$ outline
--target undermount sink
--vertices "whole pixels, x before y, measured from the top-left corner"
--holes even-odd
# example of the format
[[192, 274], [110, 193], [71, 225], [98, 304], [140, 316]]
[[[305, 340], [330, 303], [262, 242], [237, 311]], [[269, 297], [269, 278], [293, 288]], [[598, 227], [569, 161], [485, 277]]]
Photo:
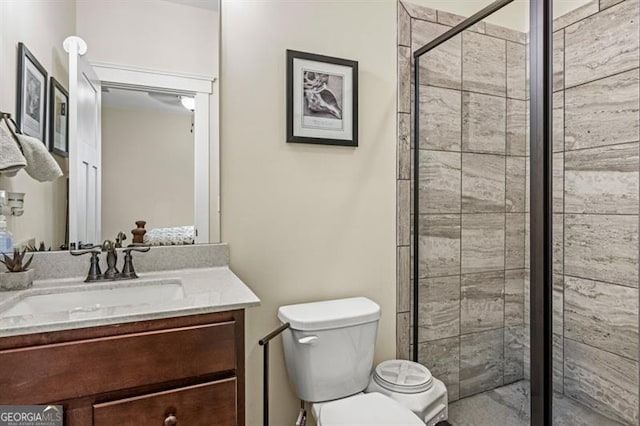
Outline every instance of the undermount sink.
[[93, 287], [58, 289], [54, 292], [27, 294], [4, 310], [0, 311], [0, 318], [38, 315], [57, 313], [65, 314], [70, 319], [79, 319], [93, 316], [97, 314], [132, 306], [141, 307], [148, 305], [155, 305], [183, 299], [185, 295], [182, 283], [179, 279], [162, 279], [164, 280], [145, 281], [130, 283], [103, 283], [97, 284]]

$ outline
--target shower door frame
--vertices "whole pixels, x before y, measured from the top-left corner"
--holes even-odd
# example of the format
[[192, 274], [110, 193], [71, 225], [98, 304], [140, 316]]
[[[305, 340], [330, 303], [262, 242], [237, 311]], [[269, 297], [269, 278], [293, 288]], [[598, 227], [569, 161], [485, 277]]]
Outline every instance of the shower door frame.
[[[530, 0], [530, 53], [529, 57], [530, 71], [530, 205], [530, 369], [531, 425], [551, 425], [553, 388], [552, 361], [553, 357], [552, 336], [552, 188], [552, 139], [553, 25], [552, 0]], [[413, 53], [414, 63], [414, 171], [413, 206], [414, 210], [413, 255], [413, 360], [418, 361], [419, 265], [419, 132], [420, 128], [419, 109], [419, 81], [421, 56], [506, 6], [515, 0], [497, 0], [417, 50]]]

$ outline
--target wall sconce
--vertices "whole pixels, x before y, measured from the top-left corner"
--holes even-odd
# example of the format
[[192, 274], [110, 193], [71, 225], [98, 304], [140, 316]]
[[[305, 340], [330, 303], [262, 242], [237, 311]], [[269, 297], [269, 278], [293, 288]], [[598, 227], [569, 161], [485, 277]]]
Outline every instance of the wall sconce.
[[24, 212], [23, 206], [24, 202], [25, 193], [8, 192], [7, 195], [7, 203], [13, 216], [21, 216]]
[[187, 109], [191, 111], [195, 111], [195, 98], [186, 96], [181, 96], [180, 99], [182, 106]]

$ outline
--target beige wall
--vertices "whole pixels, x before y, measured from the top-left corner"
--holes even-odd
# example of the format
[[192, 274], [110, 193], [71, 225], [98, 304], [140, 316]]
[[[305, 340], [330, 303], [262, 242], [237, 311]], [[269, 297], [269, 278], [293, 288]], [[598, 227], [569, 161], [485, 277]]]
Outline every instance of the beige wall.
[[[63, 39], [75, 32], [75, 0], [61, 0], [53, 2], [48, 0], [1, 0], [0, 8], [0, 110], [16, 114], [17, 59], [18, 42], [23, 42], [36, 57], [46, 70], [66, 87], [68, 79], [67, 68], [67, 57], [62, 47]], [[9, 225], [16, 241], [32, 238], [36, 238], [38, 242], [43, 241], [54, 249], [64, 242], [64, 236], [66, 220], [66, 178], [61, 178], [52, 183], [38, 183], [21, 170], [15, 178], [0, 177], [0, 189], [26, 193], [25, 202], [25, 212], [23, 216], [9, 218]], [[56, 157], [66, 173], [66, 160]]]
[[130, 242], [132, 237], [130, 230], [135, 228], [135, 220], [147, 220], [147, 229], [162, 227], [194, 225], [194, 154], [191, 116], [153, 110], [102, 107], [102, 230], [104, 238], [114, 239], [119, 231], [125, 232]]
[[77, 32], [88, 44], [89, 60], [173, 72], [209, 76], [216, 76], [218, 59], [215, 48], [218, 42], [218, 15], [216, 11], [158, 0], [133, 1], [129, 0], [77, 0]]
[[[219, 15], [217, 11], [159, 0], [132, 1], [128, 0], [77, 0], [77, 32], [88, 44], [88, 57], [90, 61], [122, 65], [172, 73], [202, 76], [216, 78], [218, 74]], [[210, 172], [211, 198], [210, 223], [210, 241], [220, 241], [219, 215], [217, 211], [218, 188], [218, 153], [211, 150], [212, 166]], [[213, 86], [214, 92], [210, 98], [211, 123], [210, 130], [212, 141], [217, 140], [218, 124], [218, 106], [217, 82]]]
[[[367, 296], [381, 305], [383, 314], [378, 334], [376, 361], [395, 357], [395, 234], [396, 34], [396, 6], [394, 0], [376, 1], [257, 1], [227, 0], [222, 6], [221, 76], [222, 239], [231, 245], [231, 268], [261, 297], [262, 306], [247, 311], [246, 341], [247, 375], [247, 425], [261, 425], [262, 351], [256, 340], [278, 325], [276, 308], [286, 304], [360, 295]], [[355, 148], [290, 144], [285, 142], [285, 49], [294, 49], [357, 60], [360, 67], [360, 146]], [[280, 340], [272, 344], [271, 385], [271, 425], [293, 424], [299, 403], [290, 390], [284, 368]]]

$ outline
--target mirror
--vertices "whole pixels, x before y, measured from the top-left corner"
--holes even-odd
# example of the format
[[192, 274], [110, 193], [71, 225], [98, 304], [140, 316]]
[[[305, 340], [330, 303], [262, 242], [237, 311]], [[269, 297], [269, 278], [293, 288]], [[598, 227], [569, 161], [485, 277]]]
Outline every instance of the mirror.
[[126, 242], [132, 242], [132, 235], [126, 235], [135, 222], [140, 222], [140, 228], [147, 231], [143, 236], [143, 242], [151, 245], [190, 244], [195, 243], [194, 182], [194, 149], [193, 124], [195, 101], [193, 97], [160, 92], [115, 88], [102, 86], [102, 203], [101, 207], [102, 235], [113, 238], [121, 232], [125, 233]]
[[[116, 8], [107, 0], [91, 2], [34, 0], [29, 2], [0, 3], [2, 51], [0, 65], [0, 110], [16, 116], [19, 109], [17, 64], [19, 43], [23, 43], [46, 72], [46, 100], [42, 103], [45, 131], [44, 144], [65, 176], [50, 182], [38, 182], [23, 170], [13, 177], [0, 173], [0, 190], [8, 194], [24, 194], [21, 209], [0, 206], [0, 212], [5, 214], [15, 247], [58, 250], [96, 244], [124, 235], [123, 245], [139, 242], [156, 246], [219, 242], [218, 92], [217, 88], [218, 60], [219, 8], [217, 0], [156, 0], [122, 3]], [[62, 45], [66, 38], [76, 34], [86, 45], [86, 53], [79, 48], [76, 65]], [[67, 152], [60, 138], [69, 137]], [[91, 92], [96, 104], [87, 108]], [[95, 72], [95, 82], [85, 77]], [[44, 26], [29, 25], [36, 20]], [[95, 130], [95, 138], [86, 128]]]

